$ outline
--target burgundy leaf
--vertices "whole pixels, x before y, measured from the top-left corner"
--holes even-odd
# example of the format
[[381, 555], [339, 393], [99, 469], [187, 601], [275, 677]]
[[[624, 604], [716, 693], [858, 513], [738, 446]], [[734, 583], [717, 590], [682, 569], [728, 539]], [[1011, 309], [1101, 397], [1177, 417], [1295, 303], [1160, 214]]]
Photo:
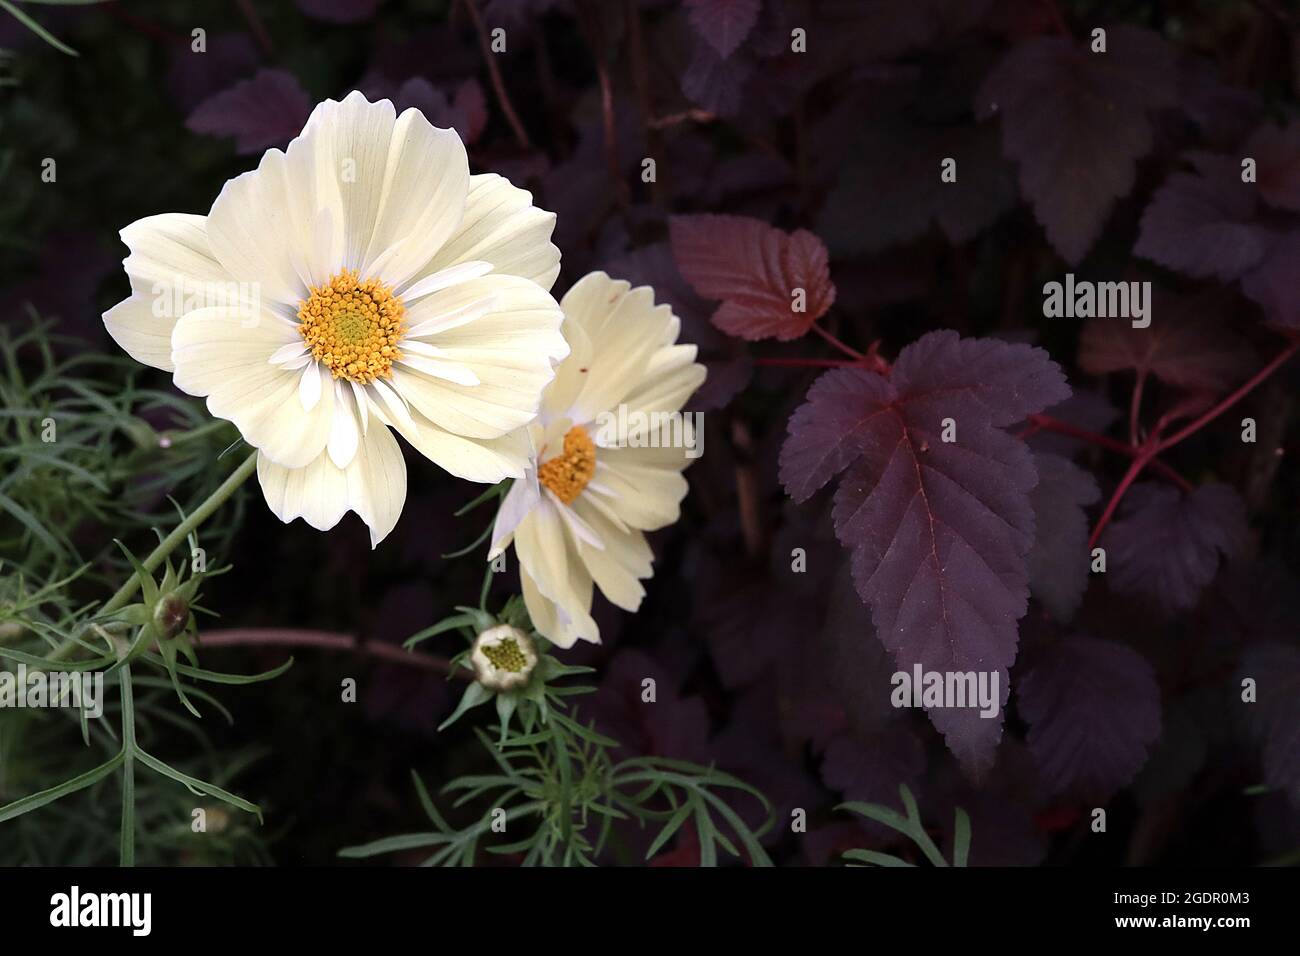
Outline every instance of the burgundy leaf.
[[221, 137], [235, 136], [236, 153], [244, 154], [260, 152], [270, 147], [284, 145], [301, 131], [312, 109], [311, 100], [292, 73], [283, 70], [263, 69], [250, 79], [241, 82], [205, 100], [189, 116], [185, 125], [193, 132]]
[[[811, 389], [809, 403], [796, 411], [781, 459], [781, 478], [792, 497], [804, 498], [853, 461], [835, 496], [834, 519], [839, 540], [852, 550], [854, 579], [881, 639], [902, 670], [995, 672], [1005, 700], [1008, 669], [1016, 654], [1017, 620], [1025, 613], [1028, 594], [1027, 558], [1033, 542], [1033, 517], [1029, 494], [1037, 480], [1032, 458], [1025, 445], [997, 427], [1018, 421], [1069, 395], [1062, 372], [1042, 350], [993, 340], [963, 340], [955, 332], [934, 332], [901, 351], [889, 381], [871, 372], [847, 368], [826, 373]], [[981, 718], [975, 708], [932, 709], [929, 715], [963, 765], [978, 776], [991, 764], [1001, 731], [1000, 720]], [[955, 442], [942, 441], [945, 419], [956, 426]]]
[[[701, 296], [723, 300], [711, 321], [726, 333], [750, 340], [774, 337], [785, 342], [805, 334], [816, 320], [827, 312], [835, 299], [835, 287], [830, 281], [826, 248], [816, 236], [802, 229], [791, 235], [750, 217], [705, 214], [673, 217], [670, 224], [673, 255], [682, 274]], [[803, 311], [795, 311], [796, 289], [804, 292]]]
[[1069, 38], [1056, 36], [1033, 38], [1014, 47], [986, 79], [976, 101], [983, 116], [1001, 114], [1004, 151], [1019, 164], [1022, 193], [1031, 203], [1052, 244], [1067, 262], [1077, 264], [1095, 241], [1116, 200], [1128, 193], [1135, 183], [1136, 163], [1153, 145], [1152, 111], [1173, 105], [1178, 94], [1173, 52], [1157, 34], [1127, 26], [1109, 28], [1107, 53], [1093, 53]]
[[692, 25], [723, 59], [729, 57], [751, 32], [757, 22], [761, 6], [760, 0], [686, 0], [687, 11]]
[[1232, 159], [1201, 154], [1190, 157], [1197, 172], [1175, 174], [1159, 189], [1144, 212], [1134, 253], [1181, 273], [1200, 278], [1236, 279], [1262, 259], [1272, 240], [1272, 232], [1257, 222], [1258, 205], [1256, 187], [1241, 181], [1241, 169]]
[[1204, 297], [1182, 299], [1156, 292], [1152, 314], [1161, 317], [1145, 328], [1134, 328], [1130, 323], [1094, 318], [1084, 326], [1080, 341], [1079, 363], [1087, 371], [1098, 375], [1129, 370], [1152, 375], [1169, 384], [1186, 389], [1220, 393], [1244, 378], [1255, 365], [1253, 352], [1243, 339], [1224, 323], [1221, 315], [1203, 306]]
[[1265, 783], [1286, 792], [1294, 802], [1300, 802], [1300, 648], [1287, 644], [1268, 642], [1250, 648], [1243, 659], [1240, 677], [1255, 679], [1257, 700], [1253, 703], [1242, 705], [1248, 708], [1248, 726], [1261, 745]]
[[1086, 797], [1104, 798], [1132, 780], [1147, 760], [1149, 747], [1159, 737], [1161, 725], [1160, 691], [1151, 667], [1141, 655], [1125, 645], [1078, 635], [1065, 639], [1037, 658], [1016, 684], [1019, 709], [1029, 725], [1027, 743], [1052, 793], [1077, 792]]
[[1296, 293], [1296, 276], [1300, 274], [1300, 231], [1292, 231], [1276, 243], [1260, 265], [1243, 279], [1241, 291], [1262, 307], [1269, 322], [1283, 328], [1300, 331], [1300, 297]]
[[797, 502], [803, 502], [863, 454], [884, 455], [889, 449], [880, 444], [880, 426], [889, 420], [891, 404], [898, 396], [888, 381], [877, 374], [856, 370], [841, 370], [820, 376], [809, 389], [806, 402], [795, 411], [788, 426], [789, 435], [781, 453], [781, 480], [789, 495]]
[[697, 105], [721, 116], [730, 117], [738, 115], [746, 105], [746, 91], [754, 73], [754, 60], [742, 54], [726, 58], [720, 57], [710, 44], [701, 40], [696, 42], [691, 62], [681, 77], [682, 92]]
[[1145, 481], [1131, 487], [1120, 505], [1119, 516], [1105, 532], [1100, 542], [1107, 552], [1107, 579], [1118, 593], [1145, 597], [1169, 612], [1191, 608], [1218, 571], [1221, 556], [1231, 556], [1241, 549], [1248, 528], [1245, 506], [1235, 489], [1221, 484], [1206, 484], [1187, 495], [1168, 485]]
[[1035, 519], [1035, 541], [1028, 559], [1031, 592], [1056, 617], [1069, 620], [1077, 610], [1086, 587], [1089, 573], [1088, 523], [1084, 508], [1098, 501], [1101, 491], [1090, 474], [1066, 458], [1049, 453], [1038, 452], [1034, 455], [1038, 481], [1030, 497]]
[[483, 90], [476, 79], [470, 78], [456, 88], [453, 98], [449, 99], [446, 93], [422, 77], [414, 77], [404, 82], [392, 95], [395, 108], [400, 112], [408, 108], [418, 109], [432, 125], [442, 128], [454, 128], [464, 143], [471, 144], [477, 141], [487, 123], [487, 107]]
[[1275, 207], [1295, 212], [1300, 210], [1300, 121], [1293, 121], [1284, 127], [1267, 124], [1255, 131], [1243, 148], [1244, 156], [1254, 158], [1257, 164], [1257, 185], [1259, 193], [1265, 202]]
[[254, 40], [245, 32], [209, 33], [205, 50], [196, 52], [189, 43], [169, 45], [170, 61], [167, 77], [168, 88], [180, 107], [188, 113], [210, 96], [222, 90], [255, 71], [261, 58]]
[[[930, 128], [892, 122], [887, 126], [864, 127], [848, 162], [841, 167], [837, 182], [824, 204], [818, 227], [837, 254], [864, 255], [922, 236], [933, 222], [953, 243], [963, 243], [990, 225], [1016, 202], [1014, 173], [1001, 154], [993, 128], [970, 124]], [[941, 162], [948, 157], [956, 160], [957, 183], [940, 182]]]

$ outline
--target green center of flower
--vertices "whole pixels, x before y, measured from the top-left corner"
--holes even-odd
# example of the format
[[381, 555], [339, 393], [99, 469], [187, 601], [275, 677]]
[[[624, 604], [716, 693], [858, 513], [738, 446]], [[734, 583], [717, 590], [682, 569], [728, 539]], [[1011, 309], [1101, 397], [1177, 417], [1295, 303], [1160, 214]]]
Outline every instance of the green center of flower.
[[495, 668], [513, 673], [520, 673], [527, 667], [528, 662], [526, 657], [513, 638], [506, 638], [493, 646], [485, 645], [481, 648], [483, 653]]

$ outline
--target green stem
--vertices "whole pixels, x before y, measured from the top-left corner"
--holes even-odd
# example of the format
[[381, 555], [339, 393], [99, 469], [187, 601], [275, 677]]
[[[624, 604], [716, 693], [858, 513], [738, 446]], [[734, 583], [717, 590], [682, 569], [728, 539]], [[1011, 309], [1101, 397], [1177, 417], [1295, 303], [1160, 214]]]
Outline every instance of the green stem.
[[120, 866], [133, 867], [135, 862], [135, 774], [136, 740], [132, 680], [129, 662], [119, 670], [120, 693], [122, 716], [122, 742], [123, 768], [122, 792], [123, 796], [120, 841]]
[[[253, 452], [244, 461], [209, 497], [165, 538], [141, 563], [145, 571], [153, 571], [182, 542], [222, 505], [256, 468], [257, 452]], [[133, 574], [99, 611], [100, 616], [109, 614], [122, 608], [141, 585], [138, 574]]]

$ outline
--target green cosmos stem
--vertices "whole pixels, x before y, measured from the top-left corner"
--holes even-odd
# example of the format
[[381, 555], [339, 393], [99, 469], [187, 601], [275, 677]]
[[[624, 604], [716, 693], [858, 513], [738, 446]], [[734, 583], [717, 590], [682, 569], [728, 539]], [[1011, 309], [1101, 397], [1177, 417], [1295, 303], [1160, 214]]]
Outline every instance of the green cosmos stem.
[[[135, 865], [135, 801], [134, 794], [136, 745], [132, 679], [130, 664], [125, 662], [119, 671], [119, 679], [122, 721], [123, 793], [120, 850], [120, 864], [125, 867]], [[223, 504], [256, 468], [257, 452], [252, 452], [241, 464], [207, 499], [166, 537], [142, 562], [143, 571], [152, 572], [195, 530]], [[141, 585], [140, 575], [132, 575], [104, 606], [99, 613], [111, 613], [123, 607]]]
[[[141, 563], [145, 571], [150, 572], [157, 568], [170, 553], [217, 510], [256, 469], [257, 455], [255, 450], [240, 465], [212, 494], [164, 539]], [[139, 574], [133, 574], [101, 609], [99, 614], [109, 614], [123, 607], [141, 585]]]

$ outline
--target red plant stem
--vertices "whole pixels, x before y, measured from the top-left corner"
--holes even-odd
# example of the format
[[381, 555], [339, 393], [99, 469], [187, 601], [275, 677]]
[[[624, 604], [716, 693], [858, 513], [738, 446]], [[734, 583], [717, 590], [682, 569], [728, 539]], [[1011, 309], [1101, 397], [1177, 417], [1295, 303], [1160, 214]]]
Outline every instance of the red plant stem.
[[1163, 441], [1159, 450], [1164, 451], [1188, 437], [1222, 414], [1261, 384], [1300, 350], [1300, 337], [1296, 337], [1275, 357], [1239, 388], [1201, 416]]
[[531, 150], [531, 143], [520, 119], [512, 104], [496, 61], [496, 56], [492, 51], [487, 29], [483, 21], [475, 0], [462, 0], [478, 34], [481, 49], [485, 59], [493, 89], [520, 148], [524, 150]]
[[647, 121], [647, 126], [652, 129], [661, 130], [685, 123], [690, 122], [705, 124], [718, 120], [716, 114], [706, 110], [693, 108], [680, 112], [652, 118]]
[[1144, 445], [1115, 490], [1092, 533], [1088, 543], [1088, 550], [1095, 548], [1103, 531], [1113, 516], [1121, 500], [1128, 489], [1132, 485], [1146, 465], [1157, 453], [1159, 445], [1159, 433], [1154, 433]]
[[[1020, 433], [1019, 437], [1026, 438], [1036, 431], [1045, 430], [1076, 438], [1102, 448], [1131, 457], [1137, 457], [1141, 452], [1141, 446], [1130, 445], [1118, 440], [1045, 415], [1040, 414], [1029, 417], [1029, 427]], [[1170, 466], [1157, 458], [1152, 458], [1149, 463], [1152, 469], [1176, 484], [1185, 492], [1190, 492], [1193, 487], [1182, 475]]]
[[752, 363], [757, 366], [780, 367], [848, 368], [858, 368], [865, 367], [864, 362], [859, 360], [820, 359], [812, 358], [755, 358]]
[[620, 173], [612, 83], [607, 63], [598, 51], [592, 50], [595, 57], [601, 95], [603, 140], [606, 162], [611, 183], [615, 190], [621, 205], [626, 206], [629, 200], [627, 183]]
[[361, 641], [354, 636], [330, 632], [296, 629], [226, 629], [205, 631], [200, 634], [197, 642], [199, 647], [306, 647], [360, 653], [385, 662], [401, 664], [437, 673], [470, 679], [469, 672], [461, 668], [453, 668], [449, 661], [432, 655], [410, 651], [396, 645]]
[[1141, 405], [1146, 375], [1146, 369], [1140, 369], [1137, 373], [1136, 380], [1130, 404], [1129, 427], [1130, 443], [1135, 446], [1139, 445], [1138, 437]]
[[852, 348], [831, 333], [823, 327], [815, 323], [811, 327], [813, 331], [838, 350], [856, 360], [861, 360], [865, 358], [864, 354]]
[[269, 55], [273, 54], [273, 43], [267, 30], [253, 6], [251, 0], [235, 0], [242, 16], [265, 54]]
[[1271, 360], [1236, 390], [1195, 420], [1169, 437], [1161, 439], [1160, 425], [1142, 446], [1126, 474], [1117, 487], [1099, 520], [1090, 538], [1089, 549], [1094, 548], [1104, 529], [1113, 516], [1121, 499], [1146, 465], [1154, 460], [1155, 456], [1181, 442], [1221, 415], [1257, 387], [1281, 367], [1300, 350], [1300, 336], [1296, 336]]

